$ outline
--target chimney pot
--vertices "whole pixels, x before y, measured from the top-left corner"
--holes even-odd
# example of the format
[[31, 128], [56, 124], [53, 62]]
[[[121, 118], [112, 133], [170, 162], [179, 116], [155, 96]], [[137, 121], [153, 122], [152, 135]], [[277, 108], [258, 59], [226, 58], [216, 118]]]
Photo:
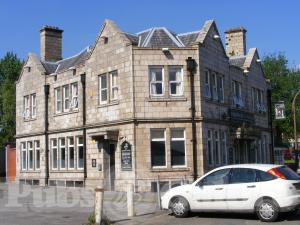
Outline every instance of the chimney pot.
[[40, 30], [40, 43], [41, 59], [45, 61], [57, 61], [62, 59], [62, 36], [63, 30], [59, 29], [58, 27], [45, 25], [47, 26], [43, 26]]

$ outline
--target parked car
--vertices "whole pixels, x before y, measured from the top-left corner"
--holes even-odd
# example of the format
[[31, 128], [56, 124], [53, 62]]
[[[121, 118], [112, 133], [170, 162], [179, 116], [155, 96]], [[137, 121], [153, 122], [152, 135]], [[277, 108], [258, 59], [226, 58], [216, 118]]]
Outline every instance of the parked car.
[[169, 209], [172, 214], [176, 217], [186, 217], [189, 212], [243, 212], [256, 213], [260, 220], [266, 222], [270, 222], [275, 221], [281, 212], [295, 212], [300, 206], [300, 176], [296, 173], [286, 166], [262, 164], [242, 164], [238, 165], [230, 165], [217, 168], [204, 175], [193, 183], [173, 188], [168, 191], [161, 197], [162, 209]]

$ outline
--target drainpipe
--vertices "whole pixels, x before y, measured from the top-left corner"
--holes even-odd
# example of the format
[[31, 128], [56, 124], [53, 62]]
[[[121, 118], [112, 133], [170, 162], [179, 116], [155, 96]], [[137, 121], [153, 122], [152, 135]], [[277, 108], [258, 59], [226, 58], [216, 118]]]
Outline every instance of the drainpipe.
[[83, 147], [84, 155], [83, 153], [84, 161], [84, 181], [86, 180], [87, 176], [87, 168], [86, 164], [87, 164], [86, 158], [87, 160], [86, 145], [86, 126], [85, 128], [86, 122], [86, 74], [84, 73], [79, 76], [81, 76], [82, 92], [82, 116], [83, 134]]
[[45, 121], [44, 119], [45, 125], [44, 123], [45, 129], [45, 170], [46, 168], [45, 174], [46, 172], [45, 181], [45, 185], [48, 185], [49, 177], [49, 153], [48, 136], [49, 119], [48, 116], [48, 108], [49, 90], [49, 84], [45, 84], [44, 86], [45, 102]]
[[193, 177], [195, 181], [198, 177], [197, 156], [197, 135], [196, 130], [195, 111], [196, 113], [195, 106], [195, 96], [194, 77], [194, 73], [196, 68], [196, 64], [195, 60], [191, 57], [188, 57], [188, 59], [186, 59], [187, 65], [187, 70], [188, 70], [190, 74], [190, 78], [191, 104], [191, 110], [192, 130], [192, 140], [193, 160]]
[[268, 110], [268, 118], [270, 131], [271, 139], [271, 143], [270, 156], [271, 162], [273, 165], [275, 161], [274, 158], [274, 140], [273, 133], [272, 116], [272, 103], [271, 90], [269, 90], [271, 89], [267, 90], [267, 94]]

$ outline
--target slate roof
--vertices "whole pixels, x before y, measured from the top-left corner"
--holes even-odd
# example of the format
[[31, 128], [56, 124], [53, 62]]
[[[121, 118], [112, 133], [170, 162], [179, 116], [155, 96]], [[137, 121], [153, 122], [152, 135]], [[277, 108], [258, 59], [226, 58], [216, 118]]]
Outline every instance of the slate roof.
[[246, 58], [246, 56], [234, 56], [229, 58], [229, 63], [230, 65], [242, 68], [244, 65]]
[[64, 71], [76, 66], [84, 62], [86, 58], [89, 53], [89, 48], [86, 48], [76, 55], [73, 56], [56, 62], [41, 61], [41, 62], [45, 69], [48, 74], [56, 73]]
[[200, 33], [200, 31], [194, 31], [196, 32], [191, 32], [182, 34], [178, 34], [177, 36], [185, 46], [188, 46], [195, 42], [197, 38]]

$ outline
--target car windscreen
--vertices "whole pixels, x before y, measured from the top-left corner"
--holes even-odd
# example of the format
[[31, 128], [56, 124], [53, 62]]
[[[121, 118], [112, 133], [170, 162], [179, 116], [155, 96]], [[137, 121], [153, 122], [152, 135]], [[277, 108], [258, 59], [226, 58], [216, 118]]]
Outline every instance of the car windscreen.
[[286, 179], [287, 180], [300, 180], [300, 176], [295, 172], [293, 170], [286, 166], [281, 166], [283, 167], [279, 167], [275, 169], [278, 170]]

